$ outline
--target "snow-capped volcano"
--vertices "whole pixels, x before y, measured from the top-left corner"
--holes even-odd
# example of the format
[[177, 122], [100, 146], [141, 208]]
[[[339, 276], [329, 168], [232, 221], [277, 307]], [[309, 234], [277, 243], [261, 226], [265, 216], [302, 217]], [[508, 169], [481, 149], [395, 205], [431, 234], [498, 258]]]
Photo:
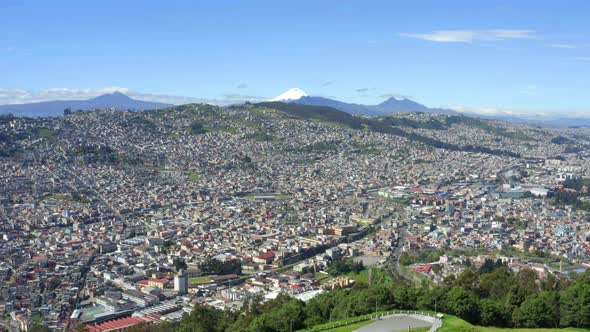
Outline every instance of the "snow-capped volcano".
[[301, 89], [297, 88], [291, 88], [285, 92], [275, 98], [274, 98], [269, 101], [291, 101], [298, 100], [304, 97], [305, 97], [309, 96]]

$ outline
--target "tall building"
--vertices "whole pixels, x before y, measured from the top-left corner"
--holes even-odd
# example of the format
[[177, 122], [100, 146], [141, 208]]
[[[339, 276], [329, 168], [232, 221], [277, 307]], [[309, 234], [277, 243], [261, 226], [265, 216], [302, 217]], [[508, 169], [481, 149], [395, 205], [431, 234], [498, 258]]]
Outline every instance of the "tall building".
[[188, 291], [188, 279], [186, 275], [183, 270], [180, 270], [176, 276], [174, 278], [174, 289], [180, 294], [186, 294]]

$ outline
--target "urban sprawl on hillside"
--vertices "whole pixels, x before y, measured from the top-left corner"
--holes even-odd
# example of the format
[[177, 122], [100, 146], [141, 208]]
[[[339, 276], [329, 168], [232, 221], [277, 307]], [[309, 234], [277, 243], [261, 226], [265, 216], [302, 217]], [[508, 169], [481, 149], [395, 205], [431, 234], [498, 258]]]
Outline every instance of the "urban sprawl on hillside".
[[343, 262], [357, 262], [351, 269], [386, 270], [412, 282], [443, 284], [469, 268], [481, 268], [489, 259], [506, 265], [513, 273], [530, 268], [538, 281], [549, 275], [565, 279], [590, 267], [590, 128], [543, 128], [529, 125], [440, 114], [401, 113], [380, 117], [347, 117], [334, 113], [315, 115], [302, 105], [303, 112], [271, 103], [222, 108], [203, 104], [190, 104], [161, 110], [132, 112], [108, 109], [72, 112], [56, 118], [0, 117], [0, 308], [2, 328], [13, 330], [43, 325], [58, 331], [82, 327], [88, 331], [110, 331], [147, 323], [158, 324], [180, 320], [198, 304], [225, 310], [239, 310], [245, 302], [259, 296], [266, 300], [285, 294], [306, 301], [333, 289], [353, 287], [357, 273], [337, 273]]

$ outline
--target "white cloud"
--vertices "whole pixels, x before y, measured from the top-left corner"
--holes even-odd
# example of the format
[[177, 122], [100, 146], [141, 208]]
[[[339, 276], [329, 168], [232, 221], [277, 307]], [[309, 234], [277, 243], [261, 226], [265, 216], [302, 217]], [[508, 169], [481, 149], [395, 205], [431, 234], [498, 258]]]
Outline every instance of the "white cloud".
[[590, 61], [590, 57], [573, 57], [572, 60], [577, 61], [581, 61], [586, 62]]
[[451, 109], [460, 113], [466, 113], [483, 115], [488, 116], [513, 116], [526, 118], [533, 117], [550, 117], [552, 113], [548, 113], [541, 111], [537, 111], [533, 112], [529, 111], [495, 107], [483, 106], [475, 106], [455, 105], [442, 107], [441, 108]]
[[155, 94], [136, 92], [130, 91], [132, 92], [127, 93], [128, 96], [134, 99], [146, 101], [163, 103], [177, 105], [193, 103], [199, 103], [214, 104], [218, 105], [215, 100], [203, 98], [196, 98], [192, 97], [180, 96], [161, 94]]
[[590, 112], [582, 110], [560, 110], [556, 109], [552, 110], [519, 110], [504, 108], [483, 106], [485, 107], [458, 105], [454, 105], [452, 106], [443, 106], [438, 108], [453, 110], [462, 113], [474, 114], [484, 116], [504, 116], [517, 117], [530, 120], [549, 120], [559, 118], [590, 118]]
[[478, 107], [474, 106], [454, 105], [449, 106], [441, 107], [449, 109], [462, 113], [469, 113], [485, 115], [515, 115], [514, 111], [492, 107]]
[[246, 101], [255, 102], [261, 102], [266, 100], [269, 98], [258, 96], [247, 95], [237, 94], [225, 94], [223, 99], [217, 101], [222, 103], [223, 104], [229, 104], [242, 102]]
[[399, 33], [399, 36], [419, 39], [436, 42], [453, 43], [468, 43], [476, 41], [489, 41], [515, 39], [528, 39], [535, 38], [534, 32], [531, 30], [517, 29], [494, 29], [492, 30], [439, 30], [428, 33]]
[[132, 98], [140, 100], [165, 103], [177, 105], [191, 103], [205, 103], [217, 105], [224, 105], [238, 103], [246, 101], [256, 102], [266, 100], [263, 97], [234, 94], [227, 94], [218, 99], [210, 98], [199, 98], [173, 95], [145, 93], [134, 91], [124, 87], [103, 87], [101, 88], [53, 88], [41, 90], [30, 90], [11, 88], [0, 88], [0, 105], [32, 103], [55, 100], [83, 100], [93, 98], [101, 95], [115, 92], [119, 92], [127, 95]]
[[71, 89], [72, 88], [54, 88], [36, 91], [20, 89], [12, 89], [0, 88], [0, 104], [15, 104], [41, 102], [52, 100], [68, 100], [89, 99], [103, 94], [112, 93], [118, 91], [124, 93], [128, 93], [129, 89], [118, 87], [105, 87], [103, 88]]

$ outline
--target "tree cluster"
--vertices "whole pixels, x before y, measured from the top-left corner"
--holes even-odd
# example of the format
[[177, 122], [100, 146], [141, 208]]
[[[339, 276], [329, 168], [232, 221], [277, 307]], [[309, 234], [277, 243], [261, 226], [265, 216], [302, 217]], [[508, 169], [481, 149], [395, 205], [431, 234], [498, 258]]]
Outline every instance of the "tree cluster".
[[443, 252], [434, 250], [427, 250], [421, 251], [411, 253], [409, 252], [403, 252], [400, 256], [399, 260], [400, 264], [405, 265], [409, 265], [419, 263], [427, 263], [434, 262], [438, 261]]
[[222, 261], [215, 259], [210, 258], [200, 265], [199, 268], [204, 274], [222, 275], [229, 274], [241, 274], [241, 262], [238, 260]]
[[456, 277], [447, 278], [444, 284], [430, 287], [405, 286], [399, 283], [386, 282], [376, 283], [371, 287], [360, 281], [352, 289], [340, 289], [324, 293], [305, 303], [281, 293], [276, 299], [264, 302], [260, 297], [247, 301], [238, 312], [222, 311], [197, 304], [194, 311], [180, 322], [168, 327], [170, 331], [217, 331], [272, 332], [297, 330], [328, 322], [371, 313], [376, 310], [432, 310], [454, 315], [478, 325], [503, 327], [549, 328], [562, 327], [590, 327], [590, 273], [582, 274], [572, 281], [557, 278], [549, 274], [538, 283], [534, 270], [525, 269], [513, 274], [504, 264], [490, 260], [477, 271], [469, 268]]
[[328, 273], [333, 276], [336, 276], [350, 273], [351, 272], [360, 273], [364, 268], [363, 261], [355, 262], [351, 259], [347, 260], [336, 260], [332, 262], [327, 270]]

